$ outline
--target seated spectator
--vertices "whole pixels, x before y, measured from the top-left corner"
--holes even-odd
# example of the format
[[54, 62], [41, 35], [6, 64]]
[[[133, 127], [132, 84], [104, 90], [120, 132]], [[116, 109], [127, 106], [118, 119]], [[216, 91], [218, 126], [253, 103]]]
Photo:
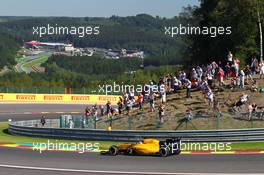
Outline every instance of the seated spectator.
[[119, 112], [117, 108], [113, 108], [113, 106], [110, 111], [111, 111], [111, 116], [115, 116], [119, 114]]
[[214, 97], [214, 95], [212, 91], [208, 91], [207, 94], [207, 98], [209, 102], [209, 106], [213, 107]]
[[239, 109], [242, 105], [247, 104], [245, 103], [249, 100], [249, 96], [248, 95], [243, 93], [240, 97], [239, 100], [234, 103], [233, 108], [235, 111], [238, 107]]
[[190, 108], [189, 107], [186, 111], [186, 119], [189, 121], [193, 119], [192, 109]]
[[179, 79], [178, 80], [176, 76], [174, 76], [173, 79], [173, 85], [174, 93], [177, 93], [180, 88], [182, 83], [181, 82]]
[[254, 80], [252, 85], [250, 89], [252, 93], [253, 92], [258, 92], [258, 87], [257, 82], [258, 81]]

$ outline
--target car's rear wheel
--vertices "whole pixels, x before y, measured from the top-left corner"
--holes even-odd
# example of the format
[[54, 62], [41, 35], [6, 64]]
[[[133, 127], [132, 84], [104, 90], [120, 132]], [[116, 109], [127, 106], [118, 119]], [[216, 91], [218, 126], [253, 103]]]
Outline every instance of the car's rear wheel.
[[110, 155], [116, 156], [117, 155], [119, 151], [117, 146], [114, 145], [110, 147], [109, 150]]
[[165, 157], [167, 157], [169, 153], [169, 150], [165, 148], [161, 148], [159, 152], [160, 156]]

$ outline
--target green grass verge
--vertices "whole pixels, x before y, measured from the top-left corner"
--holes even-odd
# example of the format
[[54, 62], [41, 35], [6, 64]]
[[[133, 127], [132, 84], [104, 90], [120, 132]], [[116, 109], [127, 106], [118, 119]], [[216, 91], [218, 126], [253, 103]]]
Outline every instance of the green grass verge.
[[262, 141], [258, 142], [238, 142], [232, 143], [232, 150], [264, 150], [264, 142]]
[[112, 145], [120, 144], [121, 142], [103, 141], [91, 141], [73, 140], [54, 139], [42, 138], [32, 137], [22, 136], [12, 135], [7, 133], [8, 123], [4, 122], [0, 122], [0, 143], [14, 144], [17, 143], [33, 144], [34, 143], [47, 143], [49, 139], [50, 144], [51, 143], [59, 143], [57, 142], [64, 143], [69, 143], [67, 144], [73, 143], [77, 143], [75, 144], [82, 143], [84, 144], [89, 143], [93, 144], [95, 143], [99, 143], [100, 147], [100, 149], [107, 149]]
[[[100, 145], [100, 149], [107, 149], [112, 145], [121, 144], [122, 142], [102, 141], [90, 141], [72, 140], [52, 139], [43, 138], [39, 138], [22, 136], [11, 135], [7, 133], [8, 123], [6, 122], [1, 122], [0, 125], [0, 143], [10, 143], [8, 144], [17, 143], [47, 143], [48, 139], [51, 143], [61, 142], [59, 143], [77, 143], [75, 144], [82, 143], [90, 143], [94, 144], [95, 143], [99, 143]], [[230, 147], [232, 151], [236, 150], [240, 151], [251, 150], [264, 150], [264, 142], [233, 142], [235, 143], [230, 143]], [[188, 147], [193, 149], [195, 148], [193, 147]], [[206, 145], [206, 143], [203, 143], [203, 145]], [[195, 151], [200, 151], [196, 149], [195, 149]], [[204, 147], [203, 146], [199, 145], [202, 147]], [[192, 150], [187, 150], [190, 151]]]

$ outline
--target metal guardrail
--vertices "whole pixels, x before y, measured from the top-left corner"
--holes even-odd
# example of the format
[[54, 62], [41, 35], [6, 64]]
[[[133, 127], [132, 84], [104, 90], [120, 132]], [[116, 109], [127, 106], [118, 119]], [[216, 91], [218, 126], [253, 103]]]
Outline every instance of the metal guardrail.
[[[240, 141], [257, 141], [264, 140], [264, 129], [240, 129], [218, 130], [197, 130], [193, 131], [189, 130], [179, 131], [171, 131], [133, 130], [113, 130], [111, 131], [99, 129], [67, 129], [48, 127], [41, 127], [40, 125], [36, 125], [40, 120], [28, 120], [30, 121], [25, 121], [9, 122], [9, 126], [8, 130], [10, 134], [38, 137], [56, 138], [67, 139], [90, 140], [97, 140], [120, 141], [138, 141], [143, 139], [141, 138], [157, 138], [161, 139], [174, 137], [178, 137], [182, 138], [182, 141], [199, 142], [217, 142]], [[56, 119], [50, 119], [49, 123], [55, 123], [59, 121]]]

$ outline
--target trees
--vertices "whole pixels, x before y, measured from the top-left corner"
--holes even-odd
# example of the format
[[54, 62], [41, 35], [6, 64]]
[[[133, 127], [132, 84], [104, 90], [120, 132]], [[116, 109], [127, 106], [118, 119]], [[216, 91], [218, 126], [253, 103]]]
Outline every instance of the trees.
[[[250, 57], [254, 55], [259, 55], [259, 38], [257, 22], [256, 4], [256, 0], [231, 0], [233, 1], [225, 0], [201, 0], [201, 6], [193, 10], [192, 15], [192, 21], [199, 21], [199, 26], [224, 26], [222, 27], [230, 26], [232, 27], [232, 31], [231, 35], [220, 35], [215, 38], [211, 38], [210, 36], [206, 35], [192, 36], [189, 38], [191, 45], [188, 49], [189, 56], [193, 62], [200, 62], [212, 60], [226, 60], [226, 55], [229, 50], [233, 52], [238, 57], [245, 60]], [[263, 9], [262, 11], [262, 20], [263, 18]], [[264, 8], [262, 0], [262, 7]]]
[[[18, 85], [9, 80], [19, 81], [14, 76], [20, 77], [24, 80], [19, 82], [25, 85], [24, 81], [34, 86], [50, 86], [81, 87], [85, 86], [94, 87], [99, 83], [116, 80], [141, 83], [145, 80], [159, 77], [161, 72], [166, 73], [169, 69], [167, 65], [172, 65], [183, 64], [189, 66], [193, 64], [203, 64], [213, 60], [226, 60], [226, 55], [229, 50], [233, 52], [235, 57], [239, 57], [244, 62], [253, 55], [259, 55], [260, 39], [258, 23], [260, 18], [263, 26], [264, 12], [264, 1], [258, 0], [200, 0], [202, 6], [198, 7], [186, 7], [184, 11], [178, 16], [169, 19], [167, 18], [153, 17], [146, 14], [140, 14], [135, 16], [123, 17], [113, 16], [109, 18], [91, 18], [87, 17], [83, 18], [55, 17], [9, 17], [4, 19], [0, 24], [0, 62], [0, 68], [6, 65], [11, 65], [15, 64], [14, 56], [19, 44], [27, 40], [34, 40], [60, 42], [71, 42], [77, 47], [96, 47], [110, 49], [135, 49], [142, 50], [147, 54], [143, 61], [145, 69], [141, 70], [142, 60], [136, 58], [130, 59], [108, 60], [97, 56], [89, 57], [70, 57], [62, 56], [50, 57], [45, 65], [46, 69], [46, 74], [35, 74], [25, 75], [11, 74], [12, 77], [5, 76], [1, 77], [0, 81], [5, 81], [9, 84]], [[84, 37], [82, 38], [72, 35], [52, 35], [41, 38], [32, 34], [32, 26], [44, 26], [47, 24], [61, 26], [100, 26], [100, 35]], [[218, 35], [214, 38], [209, 35], [188, 35], [173, 37], [164, 35], [164, 26], [179, 26], [179, 23], [186, 26], [215, 27], [231, 27], [232, 35]], [[129, 74], [129, 72], [136, 70], [135, 74]]]
[[88, 75], [107, 75], [112, 74], [114, 75], [124, 73], [124, 72], [136, 70], [140, 68], [141, 62], [141, 58], [128, 58], [112, 59], [108, 59], [97, 56], [65, 56], [61, 55], [63, 56], [51, 56], [48, 60], [44, 66], [46, 66], [49, 64], [55, 64], [61, 68], [62, 68], [69, 71]]
[[16, 53], [19, 48], [19, 46], [17, 42], [15, 40], [8, 32], [4, 32], [0, 30], [0, 69], [1, 69], [5, 66], [10, 66], [15, 64], [15, 57]]

